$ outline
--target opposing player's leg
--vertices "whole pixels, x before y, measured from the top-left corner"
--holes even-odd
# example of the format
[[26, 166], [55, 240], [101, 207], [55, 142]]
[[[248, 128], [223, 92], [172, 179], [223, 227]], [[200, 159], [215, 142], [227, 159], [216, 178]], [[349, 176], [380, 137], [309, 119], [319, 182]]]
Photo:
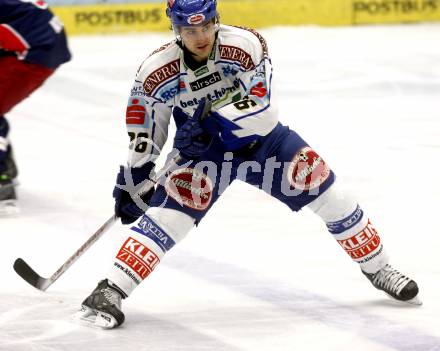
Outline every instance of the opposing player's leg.
[[54, 73], [54, 69], [47, 68], [41, 65], [19, 60], [12, 56], [0, 57], [0, 115], [4, 115], [7, 113], [14, 107], [34, 92], [38, 88]]
[[185, 238], [194, 225], [200, 221], [219, 197], [221, 165], [198, 162], [199, 167], [193, 162], [184, 165], [171, 172], [156, 190], [150, 202], [150, 207], [145, 214], [130, 226], [125, 227], [125, 234], [122, 244], [118, 244], [118, 250], [105, 277], [84, 301], [75, 318], [87, 324], [104, 328], [113, 328], [122, 324], [125, 318], [121, 308], [121, 300], [129, 296], [149, 275], [162, 260], [168, 251]]
[[17, 170], [13, 156], [12, 149], [8, 139], [9, 129], [9, 125], [7, 119], [0, 115], [0, 216], [14, 214], [18, 212], [14, 180], [17, 175]]
[[36, 90], [55, 71], [43, 66], [19, 60], [15, 57], [11, 56], [0, 57], [0, 214], [10, 214], [18, 212], [14, 180], [17, 175], [17, 171], [9, 138], [9, 124], [5, 117], [6, 113]]
[[295, 212], [306, 206], [310, 207], [326, 224], [330, 232], [341, 246], [360, 267], [365, 276], [369, 279], [376, 288], [382, 290], [395, 299], [415, 304], [419, 304], [417, 284], [412, 280], [390, 266], [389, 259], [379, 235], [368, 217], [356, 202], [343, 193], [335, 181], [335, 175], [323, 158], [298, 135], [293, 131], [286, 132], [279, 128], [279, 137], [273, 140], [280, 140], [275, 151], [263, 144], [261, 151], [266, 157], [263, 175], [259, 174], [251, 175], [248, 181], [264, 190], [287, 205]]

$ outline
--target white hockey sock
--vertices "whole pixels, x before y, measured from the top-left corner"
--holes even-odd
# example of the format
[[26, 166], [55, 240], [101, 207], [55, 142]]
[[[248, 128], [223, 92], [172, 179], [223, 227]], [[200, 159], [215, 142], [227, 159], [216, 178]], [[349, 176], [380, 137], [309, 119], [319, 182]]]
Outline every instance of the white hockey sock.
[[194, 224], [194, 220], [187, 215], [176, 210], [161, 208], [151, 208], [130, 227], [126, 229], [128, 233], [122, 244], [106, 277], [124, 292], [128, 296], [154, 269], [159, 264], [166, 252], [186, 236]]
[[329, 231], [341, 246], [354, 261], [360, 264], [362, 270], [368, 273], [375, 273], [389, 262], [389, 258], [385, 250], [379, 234], [372, 225], [369, 219], [357, 203], [345, 195], [336, 183], [335, 183], [324, 193], [311, 203], [308, 207], [324, 220]]

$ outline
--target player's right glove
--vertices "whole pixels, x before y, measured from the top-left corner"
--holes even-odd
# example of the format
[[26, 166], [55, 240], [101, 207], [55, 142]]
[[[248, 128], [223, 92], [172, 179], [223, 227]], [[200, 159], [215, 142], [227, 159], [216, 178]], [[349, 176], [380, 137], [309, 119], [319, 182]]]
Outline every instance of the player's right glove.
[[[148, 162], [140, 168], [126, 168], [121, 165], [116, 181], [116, 185], [113, 191], [113, 196], [115, 200], [115, 215], [121, 218], [122, 224], [129, 224], [135, 221], [144, 213], [147, 208], [140, 208], [132, 198], [136, 196], [135, 186], [149, 178], [150, 173], [154, 167], [154, 162]], [[154, 192], [154, 186], [149, 191], [141, 195], [140, 198], [144, 204], [148, 205]]]
[[215, 135], [219, 137], [228, 151], [244, 150], [246, 148], [251, 147], [257, 143], [260, 136], [257, 134], [252, 134], [245, 136], [237, 136], [235, 133], [244, 129], [239, 124], [239, 122], [233, 121], [220, 114], [219, 112], [212, 110], [206, 119], [204, 119], [202, 125], [205, 132], [210, 135]]

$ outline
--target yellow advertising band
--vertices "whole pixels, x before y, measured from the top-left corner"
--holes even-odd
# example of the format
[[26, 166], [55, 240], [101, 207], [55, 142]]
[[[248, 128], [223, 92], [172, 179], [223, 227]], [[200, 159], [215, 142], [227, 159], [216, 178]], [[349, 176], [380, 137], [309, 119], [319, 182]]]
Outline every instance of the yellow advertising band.
[[[434, 21], [440, 21], [440, 0], [274, 0], [219, 0], [219, 10], [222, 23], [259, 28], [277, 25], [297, 25], [312, 24], [330, 26], [350, 25], [376, 23], [388, 23]], [[78, 5], [53, 7], [53, 11], [64, 23], [68, 34], [83, 34], [116, 33], [150, 31], [164, 31], [169, 30], [169, 22], [165, 12], [165, 1], [161, 3]]]

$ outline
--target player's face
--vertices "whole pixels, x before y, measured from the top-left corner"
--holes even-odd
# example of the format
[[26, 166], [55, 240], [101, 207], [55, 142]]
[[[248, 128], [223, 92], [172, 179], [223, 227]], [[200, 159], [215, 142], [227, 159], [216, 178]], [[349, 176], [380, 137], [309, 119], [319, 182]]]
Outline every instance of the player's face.
[[180, 28], [180, 35], [183, 42], [186, 47], [189, 51], [193, 53], [194, 59], [197, 61], [203, 61], [207, 59], [212, 49], [215, 39], [215, 25], [213, 21], [208, 22], [200, 25], [194, 26], [184, 26]]

